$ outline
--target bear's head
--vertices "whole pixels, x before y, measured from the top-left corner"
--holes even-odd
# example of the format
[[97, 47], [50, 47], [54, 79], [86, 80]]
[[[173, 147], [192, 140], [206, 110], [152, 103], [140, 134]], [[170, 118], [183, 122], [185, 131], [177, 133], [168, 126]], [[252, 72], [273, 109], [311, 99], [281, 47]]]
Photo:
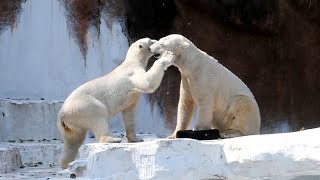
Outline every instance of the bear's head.
[[129, 48], [128, 53], [136, 57], [139, 56], [141, 57], [142, 55], [142, 59], [140, 60], [145, 60], [146, 57], [147, 61], [149, 58], [153, 56], [153, 53], [151, 53], [150, 48], [150, 46], [156, 42], [158, 41], [148, 38], [143, 38], [141, 39], [140, 39], [131, 44]]
[[177, 34], [172, 34], [162, 38], [158, 41], [152, 45], [151, 45], [150, 49], [156, 58], [159, 58], [163, 52], [164, 53], [166, 51], [171, 51], [177, 56], [175, 57], [180, 57], [185, 50], [192, 44], [188, 39], [181, 35]]

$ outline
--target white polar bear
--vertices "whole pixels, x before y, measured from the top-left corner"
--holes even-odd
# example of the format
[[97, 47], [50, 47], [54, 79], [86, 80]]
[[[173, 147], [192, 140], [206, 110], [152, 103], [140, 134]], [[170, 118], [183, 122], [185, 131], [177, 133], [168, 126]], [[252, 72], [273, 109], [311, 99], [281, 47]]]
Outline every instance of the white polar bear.
[[196, 122], [194, 129], [199, 130], [215, 128], [219, 130], [221, 137], [225, 138], [256, 134], [260, 134], [260, 114], [258, 105], [253, 95], [247, 86], [235, 75], [221, 64], [215, 59], [199, 49], [190, 41], [182, 35], [174, 34], [162, 38], [157, 42], [153, 44], [150, 48], [153, 53], [158, 55], [168, 50], [173, 52], [176, 57], [174, 66], [178, 67], [181, 73], [180, 96], [178, 106], [177, 125], [175, 131], [169, 138], [175, 138], [177, 131], [187, 129], [190, 123], [194, 109], [194, 103], [198, 108], [198, 112]]
[[141, 92], [146, 93], [152, 93], [159, 87], [165, 71], [173, 62], [175, 57], [172, 52], [165, 52], [162, 57], [154, 63], [152, 67], [146, 72], [145, 69], [149, 58], [153, 55], [148, 48], [157, 40], [152, 40], [148, 38], [143, 38], [132, 44], [129, 48], [124, 62], [111, 72], [104, 76], [85, 83], [71, 93], [62, 106], [59, 112], [57, 120], [57, 125], [64, 142], [64, 146], [62, 158], [60, 164], [63, 169], [67, 168], [69, 163], [75, 159], [79, 148], [83, 142], [88, 129], [91, 129], [94, 134], [97, 141], [103, 143], [117, 143], [121, 141], [121, 138], [114, 137], [108, 134], [108, 120], [118, 112], [122, 112], [123, 120], [126, 131], [126, 136], [129, 142], [139, 142], [143, 140], [136, 136], [135, 129], [135, 112], [138, 99]]

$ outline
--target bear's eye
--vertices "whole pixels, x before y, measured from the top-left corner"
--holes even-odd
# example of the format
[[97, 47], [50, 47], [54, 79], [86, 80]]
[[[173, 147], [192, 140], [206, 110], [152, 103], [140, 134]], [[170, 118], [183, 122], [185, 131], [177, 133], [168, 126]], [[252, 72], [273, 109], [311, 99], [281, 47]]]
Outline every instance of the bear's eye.
[[142, 48], [144, 47], [141, 45], [139, 45], [140, 50]]

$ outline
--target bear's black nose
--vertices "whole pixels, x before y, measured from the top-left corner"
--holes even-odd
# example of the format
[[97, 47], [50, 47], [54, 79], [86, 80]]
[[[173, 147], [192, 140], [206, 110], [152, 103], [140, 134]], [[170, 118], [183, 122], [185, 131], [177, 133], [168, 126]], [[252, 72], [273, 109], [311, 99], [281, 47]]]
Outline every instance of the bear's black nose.
[[160, 59], [161, 54], [157, 53], [156, 54], [155, 52], [154, 57], [158, 59], [159, 57]]

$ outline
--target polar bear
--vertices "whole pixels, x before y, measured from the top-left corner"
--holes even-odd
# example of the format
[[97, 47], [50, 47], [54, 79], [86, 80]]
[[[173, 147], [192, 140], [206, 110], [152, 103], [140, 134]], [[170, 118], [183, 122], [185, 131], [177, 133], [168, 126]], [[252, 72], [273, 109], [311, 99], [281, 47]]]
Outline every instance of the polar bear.
[[187, 129], [190, 123], [194, 109], [195, 104], [198, 109], [194, 130], [202, 130], [214, 128], [218, 129], [222, 138], [228, 138], [249, 135], [260, 134], [260, 114], [258, 105], [252, 93], [246, 85], [234, 74], [222, 65], [215, 59], [196, 47], [190, 40], [181, 35], [176, 34], [172, 34], [160, 39], [149, 48], [156, 56], [168, 50], [173, 52], [176, 57], [173, 65], [179, 69], [181, 73], [180, 94], [178, 106], [177, 123], [175, 131], [169, 138], [175, 138], [177, 131]]
[[173, 62], [175, 58], [172, 52], [165, 52], [161, 58], [154, 62], [153, 66], [146, 72], [145, 69], [149, 58], [153, 55], [148, 48], [157, 40], [152, 40], [148, 38], [143, 38], [133, 43], [129, 48], [124, 62], [111, 72], [105, 76], [95, 79], [84, 84], [79, 87], [70, 94], [60, 109], [57, 120], [57, 125], [64, 142], [63, 154], [60, 164], [62, 169], [67, 168], [69, 163], [75, 159], [79, 148], [84, 140], [87, 130], [91, 129], [94, 134], [97, 141], [103, 143], [119, 143], [122, 139], [111, 136], [108, 132], [108, 120], [117, 113], [121, 112], [122, 114], [128, 142], [139, 142], [143, 140], [136, 136], [135, 129], [135, 112], [140, 93], [152, 93], [159, 87], [165, 71]]

